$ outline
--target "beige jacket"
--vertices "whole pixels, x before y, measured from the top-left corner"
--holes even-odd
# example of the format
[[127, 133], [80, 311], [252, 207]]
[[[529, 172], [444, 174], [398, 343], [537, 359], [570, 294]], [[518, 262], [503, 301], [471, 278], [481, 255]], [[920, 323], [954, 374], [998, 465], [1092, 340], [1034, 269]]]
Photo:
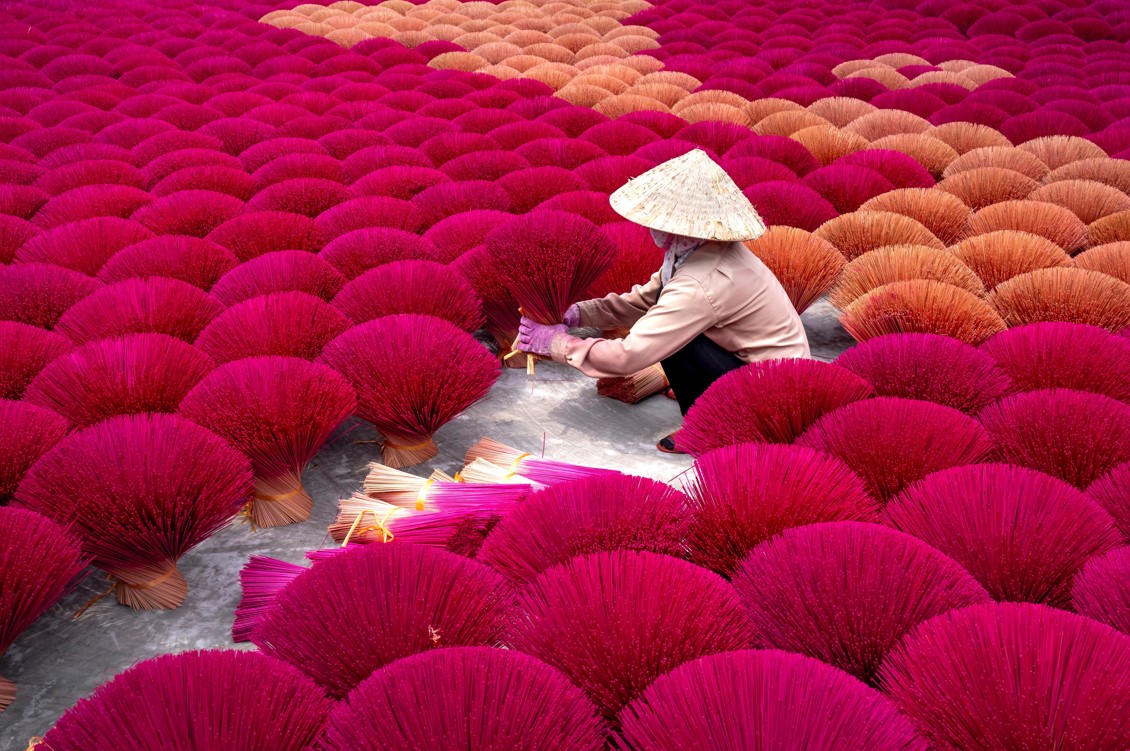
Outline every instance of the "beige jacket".
[[592, 377], [626, 376], [671, 356], [701, 333], [746, 362], [789, 357], [808, 357], [810, 352], [803, 324], [782, 287], [770, 270], [741, 243], [713, 243], [696, 250], [661, 291], [659, 271], [645, 284], [634, 287], [630, 292], [580, 303], [581, 325], [603, 329], [630, 327], [630, 333], [623, 340], [583, 339], [559, 334], [552, 343], [553, 360], [571, 365]]

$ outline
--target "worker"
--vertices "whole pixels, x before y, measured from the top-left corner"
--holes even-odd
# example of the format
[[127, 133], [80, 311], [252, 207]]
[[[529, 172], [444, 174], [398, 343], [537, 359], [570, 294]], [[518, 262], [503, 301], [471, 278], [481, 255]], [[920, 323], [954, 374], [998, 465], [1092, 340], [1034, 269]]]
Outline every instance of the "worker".
[[[804, 327], [781, 284], [767, 267], [742, 244], [766, 231], [760, 216], [726, 172], [704, 152], [697, 149], [658, 166], [629, 181], [611, 196], [611, 207], [624, 218], [648, 228], [664, 255], [662, 267], [644, 284], [624, 293], [578, 303], [567, 310], [562, 324], [546, 326], [522, 317], [518, 346], [524, 352], [551, 357], [592, 377], [623, 377], [660, 362], [683, 414], [716, 379], [745, 364], [768, 359], [806, 357], [810, 354]], [[567, 332], [580, 326], [606, 330], [619, 327], [631, 329], [623, 339], [577, 338]], [[657, 448], [665, 453], [680, 453], [675, 432], [658, 441]]]

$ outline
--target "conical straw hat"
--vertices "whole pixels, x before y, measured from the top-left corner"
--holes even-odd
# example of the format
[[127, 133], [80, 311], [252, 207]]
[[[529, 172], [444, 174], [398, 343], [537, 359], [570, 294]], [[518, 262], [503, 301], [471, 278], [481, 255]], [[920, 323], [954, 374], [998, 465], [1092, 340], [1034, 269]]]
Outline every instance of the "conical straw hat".
[[611, 195], [610, 202], [613, 209], [624, 218], [648, 228], [689, 237], [719, 241], [743, 241], [757, 238], [765, 232], [766, 226], [754, 207], [724, 170], [703, 151], [696, 149], [684, 155], [663, 163], [629, 181]]

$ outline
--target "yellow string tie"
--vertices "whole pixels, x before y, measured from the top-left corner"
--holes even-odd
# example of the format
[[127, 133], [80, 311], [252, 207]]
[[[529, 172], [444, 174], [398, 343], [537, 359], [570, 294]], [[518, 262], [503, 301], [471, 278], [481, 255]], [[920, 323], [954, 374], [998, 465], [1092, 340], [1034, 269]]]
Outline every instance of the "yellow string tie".
[[34, 736], [29, 739], [28, 745], [25, 751], [34, 751], [41, 744], [43, 740], [43, 736]]
[[435, 481], [434, 477], [427, 479], [421, 487], [417, 495], [415, 507], [417, 511], [422, 511], [425, 507], [426, 494]]
[[533, 455], [525, 451], [517, 457], [511, 464], [508, 472], [503, 479], [508, 480], [518, 475], [518, 468], [521, 462], [526, 458], [527, 458]]
[[[360, 530], [361, 534], [371, 531], [381, 531], [383, 543], [391, 542], [395, 537], [387, 525], [388, 521], [399, 508], [393, 507], [383, 518], [378, 520], [376, 526], [364, 528]], [[350, 540], [355, 533], [361, 521], [366, 514], [371, 514], [375, 517], [377, 516], [376, 511], [369, 509], [363, 509], [357, 516], [350, 528], [341, 546], [343, 548], [347, 546]]]

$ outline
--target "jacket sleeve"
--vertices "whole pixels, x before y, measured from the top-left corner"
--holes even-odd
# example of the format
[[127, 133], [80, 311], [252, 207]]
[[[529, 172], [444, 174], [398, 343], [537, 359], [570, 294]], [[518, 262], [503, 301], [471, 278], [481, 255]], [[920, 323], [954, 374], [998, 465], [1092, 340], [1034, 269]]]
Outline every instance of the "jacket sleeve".
[[675, 279], [667, 285], [658, 301], [634, 323], [626, 338], [618, 340], [594, 339], [583, 340], [567, 335], [560, 335], [553, 340], [552, 355], [555, 360], [571, 365], [592, 377], [607, 377], [626, 376], [660, 361], [679, 350], [697, 336], [716, 325], [718, 317], [714, 307], [700, 283], [696, 279]]
[[622, 327], [630, 327], [634, 324], [656, 304], [660, 287], [660, 274], [658, 270], [645, 284], [636, 286], [625, 294], [611, 294], [606, 297], [582, 302], [578, 304], [581, 315], [581, 326], [603, 329]]

